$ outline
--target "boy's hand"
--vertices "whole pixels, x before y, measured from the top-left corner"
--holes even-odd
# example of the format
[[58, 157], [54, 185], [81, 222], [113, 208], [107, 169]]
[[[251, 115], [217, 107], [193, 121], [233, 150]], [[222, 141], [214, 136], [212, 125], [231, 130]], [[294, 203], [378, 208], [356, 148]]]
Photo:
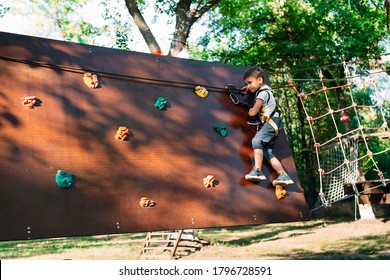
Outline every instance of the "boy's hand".
[[241, 93], [243, 94], [247, 94], [248, 90], [248, 88], [249, 87], [245, 86], [241, 88]]

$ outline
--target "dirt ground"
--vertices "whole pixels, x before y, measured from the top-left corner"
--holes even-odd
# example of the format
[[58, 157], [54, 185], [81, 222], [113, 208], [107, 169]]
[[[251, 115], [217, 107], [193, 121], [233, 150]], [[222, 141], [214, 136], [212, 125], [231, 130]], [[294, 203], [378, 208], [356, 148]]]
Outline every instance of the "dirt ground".
[[[305, 256], [312, 258], [328, 259], [333, 257], [327, 256], [331, 250], [338, 250], [340, 246], [348, 247], [348, 239], [352, 242], [359, 242], [358, 239], [370, 239], [370, 236], [384, 235], [385, 248], [378, 253], [381, 259], [390, 259], [390, 239], [386, 236], [390, 234], [390, 221], [386, 221], [375, 219], [371, 220], [360, 220], [327, 225], [322, 227], [305, 230], [284, 231], [268, 240], [257, 242], [245, 247], [224, 247], [216, 245], [208, 246], [197, 252], [183, 259], [295, 259], [306, 258]], [[356, 259], [369, 259], [371, 256], [357, 256], [356, 253], [346, 252], [345, 258]]]
[[[355, 221], [341, 222], [311, 221], [306, 223], [302, 222], [285, 227], [277, 226], [265, 228], [261, 227], [246, 231], [231, 231], [227, 230], [207, 236], [213, 239], [210, 245], [204, 246], [199, 250], [188, 255], [183, 255], [178, 259], [185, 260], [214, 260], [245, 259], [249, 260], [262, 259], [353, 259], [390, 259], [390, 240], [388, 236], [390, 232], [390, 221], [386, 219], [373, 219], [367, 220], [362, 219]], [[147, 255], [141, 256], [137, 254], [130, 256], [128, 247], [124, 246], [120, 248], [100, 248], [76, 250], [56, 254], [35, 256], [27, 259], [39, 259], [43, 260], [52, 259], [101, 259], [105, 260], [146, 259], [170, 259], [169, 252], [158, 255]], [[201, 231], [199, 237], [203, 239]]]

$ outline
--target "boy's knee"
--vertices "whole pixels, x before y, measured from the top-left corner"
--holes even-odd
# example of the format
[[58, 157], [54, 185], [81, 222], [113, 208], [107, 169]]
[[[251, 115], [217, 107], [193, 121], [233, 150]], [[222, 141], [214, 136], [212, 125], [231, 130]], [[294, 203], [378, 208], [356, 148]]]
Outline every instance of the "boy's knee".
[[268, 161], [276, 156], [274, 154], [273, 152], [274, 148], [273, 144], [261, 142], [261, 146], [263, 151], [263, 157]]
[[261, 141], [257, 140], [259, 139], [253, 138], [252, 141], [252, 148], [255, 149], [263, 149], [262, 144], [261, 146]]

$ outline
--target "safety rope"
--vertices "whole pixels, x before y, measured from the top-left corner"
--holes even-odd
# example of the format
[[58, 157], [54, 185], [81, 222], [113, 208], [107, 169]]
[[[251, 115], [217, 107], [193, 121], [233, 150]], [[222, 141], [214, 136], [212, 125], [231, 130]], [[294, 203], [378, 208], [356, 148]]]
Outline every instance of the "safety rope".
[[[97, 74], [101, 77], [105, 77], [110, 78], [130, 81], [146, 83], [149, 84], [168, 85], [172, 87], [188, 88], [192, 89], [200, 84], [197, 83], [183, 82], [181, 81], [167, 80], [151, 78], [121, 74], [102, 71], [98, 71], [91, 69], [81, 68], [56, 64], [49, 63], [45, 62], [23, 59], [7, 56], [0, 55], [0, 59], [9, 61], [47, 68], [68, 72], [80, 74], [89, 73], [93, 73]], [[215, 91], [226, 91], [226, 87], [220, 87], [209, 85], [202, 85], [208, 89], [212, 89]]]
[[[376, 171], [380, 180], [381, 184], [370, 189], [386, 186], [387, 179], [384, 178], [383, 173], [376, 162], [375, 157], [379, 155], [390, 151], [390, 146], [386, 147], [382, 150], [374, 153], [370, 149], [368, 138], [372, 136], [377, 136], [384, 132], [388, 137], [390, 133], [384, 110], [379, 98], [377, 85], [374, 74], [371, 70], [369, 77], [377, 103], [374, 105], [360, 105], [354, 97], [352, 88], [352, 84], [357, 85], [356, 78], [361, 76], [351, 76], [345, 61], [342, 65], [344, 70], [346, 83], [339, 86], [326, 87], [322, 72], [320, 67], [315, 68], [319, 78], [318, 80], [321, 88], [308, 93], [299, 92], [296, 85], [291, 79], [288, 83], [289, 87], [293, 89], [298, 96], [309, 125], [311, 136], [314, 142], [319, 175], [319, 179], [320, 187], [318, 199], [320, 206], [314, 209], [329, 205], [334, 202], [350, 197], [352, 195], [346, 195], [344, 191], [344, 185], [349, 184], [354, 191], [354, 195], [361, 195], [356, 186], [358, 177], [358, 163], [367, 158], [371, 162], [372, 170]], [[326, 117], [331, 119], [327, 124], [329, 125], [333, 124], [335, 134], [328, 139], [321, 143], [317, 142], [315, 129], [317, 122]], [[364, 126], [360, 119], [359, 109], [377, 109], [382, 123], [381, 127], [372, 127]], [[343, 88], [345, 95], [350, 98], [351, 105], [337, 109], [333, 109], [329, 93]], [[348, 110], [353, 112], [354, 118], [357, 122], [357, 128], [341, 133], [338, 127], [339, 122], [335, 118], [339, 113], [344, 114], [345, 119], [340, 118], [341, 121], [349, 121], [349, 116], [343, 112]], [[325, 101], [326, 105], [325, 113], [319, 113], [318, 108], [310, 111], [306, 103], [308, 100], [318, 96]], [[366, 153], [359, 157], [358, 152], [359, 142], [363, 143]], [[382, 131], [378, 133], [371, 133], [371, 131]], [[382, 71], [376, 71], [376, 75]]]

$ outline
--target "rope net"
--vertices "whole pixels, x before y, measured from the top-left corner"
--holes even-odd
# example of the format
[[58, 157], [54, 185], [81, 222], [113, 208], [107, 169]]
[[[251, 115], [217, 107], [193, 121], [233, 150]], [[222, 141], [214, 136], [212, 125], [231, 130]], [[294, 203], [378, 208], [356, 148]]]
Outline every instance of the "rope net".
[[[314, 144], [317, 161], [320, 186], [317, 207], [327, 206], [337, 201], [350, 197], [345, 191], [345, 186], [351, 186], [355, 195], [359, 195], [357, 184], [365, 181], [363, 166], [375, 174], [375, 180], [379, 180], [380, 184], [375, 187], [386, 186], [383, 167], [378, 166], [377, 156], [389, 154], [390, 148], [390, 133], [383, 104], [383, 98], [379, 94], [375, 75], [382, 71], [370, 71], [364, 79], [359, 76], [351, 76], [347, 65], [343, 63], [345, 77], [345, 84], [326, 88], [321, 69], [317, 67], [319, 89], [306, 93], [298, 90], [293, 81], [289, 80], [289, 86], [296, 92], [303, 107]], [[374, 101], [375, 105], [369, 105], [358, 102], [357, 93], [362, 89], [368, 90]], [[341, 108], [337, 100], [342, 94], [345, 106]], [[322, 139], [321, 143], [316, 139]], [[378, 146], [378, 140], [382, 143]]]

